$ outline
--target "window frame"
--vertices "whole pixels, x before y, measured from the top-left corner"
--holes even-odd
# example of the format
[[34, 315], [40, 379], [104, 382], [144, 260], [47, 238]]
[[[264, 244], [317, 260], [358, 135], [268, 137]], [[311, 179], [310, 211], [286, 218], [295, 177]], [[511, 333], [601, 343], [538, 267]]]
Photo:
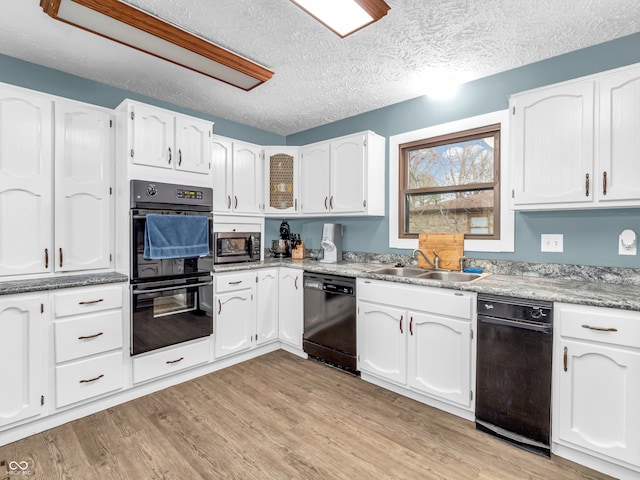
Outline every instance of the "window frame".
[[[407, 223], [406, 213], [406, 195], [417, 194], [428, 194], [466, 192], [481, 190], [491, 190], [493, 194], [493, 235], [465, 233], [465, 239], [500, 240], [500, 169], [501, 147], [501, 123], [496, 123], [465, 130], [413, 141], [399, 145], [398, 159], [399, 163], [398, 204], [398, 238], [419, 238], [419, 233], [409, 233], [405, 231]], [[445, 186], [417, 188], [407, 188], [406, 181], [408, 177], [409, 152], [420, 149], [424, 149], [489, 137], [491, 136], [495, 139], [494, 148], [493, 177], [492, 182]]]
[[501, 125], [500, 148], [501, 155], [500, 164], [500, 240], [491, 240], [465, 239], [464, 244], [465, 251], [472, 252], [514, 252], [515, 234], [515, 217], [511, 202], [509, 186], [511, 182], [511, 167], [509, 159], [511, 152], [509, 146], [509, 109], [493, 112], [390, 136], [388, 155], [389, 160], [388, 191], [388, 213], [389, 249], [413, 249], [418, 248], [418, 239], [408, 238], [398, 238], [398, 194], [400, 173], [399, 168], [399, 145], [426, 138], [430, 138], [498, 123]]

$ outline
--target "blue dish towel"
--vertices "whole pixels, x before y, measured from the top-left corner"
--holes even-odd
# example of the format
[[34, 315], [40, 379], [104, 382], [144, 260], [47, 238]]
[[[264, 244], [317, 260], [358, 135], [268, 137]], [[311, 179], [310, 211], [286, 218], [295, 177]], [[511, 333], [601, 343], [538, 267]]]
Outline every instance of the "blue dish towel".
[[190, 258], [209, 254], [209, 220], [208, 216], [159, 214], [147, 214], [144, 236], [144, 248], [143, 257], [149, 259]]

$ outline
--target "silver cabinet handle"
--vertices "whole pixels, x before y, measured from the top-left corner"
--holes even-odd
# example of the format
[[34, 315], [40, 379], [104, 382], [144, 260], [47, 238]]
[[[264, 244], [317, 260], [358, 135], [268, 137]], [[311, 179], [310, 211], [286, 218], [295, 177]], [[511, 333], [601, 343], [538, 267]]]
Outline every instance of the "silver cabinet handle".
[[45, 269], [48, 269], [49, 259], [49, 253], [47, 248], [45, 248]]
[[295, 279], [294, 284], [296, 291], [298, 288], [298, 278], [296, 275]]
[[237, 196], [234, 196], [235, 201], [234, 205], [234, 209], [237, 209], [238, 205], [238, 200]]
[[104, 301], [105, 300], [101, 298], [99, 299], [88, 301], [83, 301], [79, 302], [79, 305], [86, 305], [99, 303]]
[[229, 194], [227, 197], [227, 208], [230, 209], [231, 207], [231, 198]]
[[334, 206], [333, 208], [333, 196], [330, 197], [329, 205], [331, 210], [333, 210]]
[[181, 166], [182, 160], [181, 148], [180, 150], [179, 148], [178, 152], [179, 156], [178, 154], [179, 161], [178, 162], [178, 166]]
[[168, 149], [168, 164], [171, 164], [172, 158], [172, 150], [170, 146]]
[[62, 267], [63, 265], [63, 252], [62, 248], [59, 248], [59, 266]]
[[327, 200], [328, 202], [328, 197], [326, 196], [325, 195], [324, 204], [326, 210], [328, 209]]
[[229, 282], [227, 283], [230, 285], [237, 285], [242, 283], [242, 280], [237, 281]]
[[175, 360], [167, 361], [166, 360], [166, 364], [174, 364], [179, 362], [183, 360], [184, 358], [185, 357], [181, 357]]
[[220, 299], [218, 299], [218, 306], [219, 304], [218, 315], [222, 314], [221, 313], [222, 305]]

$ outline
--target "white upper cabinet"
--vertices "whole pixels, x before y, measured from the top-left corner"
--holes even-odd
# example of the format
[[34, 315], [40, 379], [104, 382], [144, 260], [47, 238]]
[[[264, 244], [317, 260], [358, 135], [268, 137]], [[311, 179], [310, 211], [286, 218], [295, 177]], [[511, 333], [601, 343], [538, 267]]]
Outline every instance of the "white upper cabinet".
[[110, 266], [110, 255], [113, 237], [112, 218], [113, 135], [112, 116], [106, 111], [58, 101], [55, 107], [55, 217], [56, 221], [55, 236], [55, 271], [71, 271], [106, 268]]
[[385, 139], [369, 131], [301, 147], [301, 177], [300, 210], [303, 215], [331, 214], [338, 215], [384, 215], [385, 155]]
[[233, 142], [232, 168], [233, 188], [233, 209], [234, 213], [249, 214], [262, 213], [262, 175], [261, 146], [238, 142]]
[[211, 144], [211, 156], [213, 183], [214, 213], [263, 214], [262, 187], [262, 156], [261, 147], [227, 138], [214, 135]]
[[[127, 154], [134, 165], [141, 165], [194, 173], [206, 174], [210, 173], [210, 146], [212, 123], [208, 121], [184, 115], [141, 103], [125, 100], [117, 109], [126, 112], [127, 130]], [[171, 181], [174, 177], [168, 176], [167, 181]]]
[[640, 206], [640, 191], [637, 187], [640, 177], [640, 164], [637, 160], [640, 143], [640, 137], [637, 133], [640, 126], [640, 65], [635, 65], [614, 71], [514, 95], [510, 102], [513, 124], [512, 154], [515, 176], [512, 195], [514, 208], [522, 210], [533, 209], [563, 209]]
[[0, 275], [14, 275], [44, 273], [52, 271], [53, 254], [52, 249], [52, 191], [51, 172], [53, 147], [52, 124], [53, 101], [45, 96], [33, 95], [21, 90], [0, 86]]
[[591, 189], [593, 157], [593, 123], [594, 111], [593, 102], [594, 82], [587, 82], [548, 88], [514, 96], [511, 105], [514, 122], [514, 156], [516, 163], [515, 173], [516, 177], [514, 204], [546, 204], [590, 202], [593, 198]]
[[607, 76], [599, 81], [600, 104], [599, 127], [600, 131], [598, 157], [600, 167], [597, 187], [600, 202], [607, 203], [634, 201], [636, 205], [640, 195], [640, 66]]
[[273, 214], [280, 216], [284, 214], [291, 215], [297, 215], [299, 211], [299, 147], [265, 147], [264, 152], [265, 163], [264, 167], [265, 177], [265, 215]]

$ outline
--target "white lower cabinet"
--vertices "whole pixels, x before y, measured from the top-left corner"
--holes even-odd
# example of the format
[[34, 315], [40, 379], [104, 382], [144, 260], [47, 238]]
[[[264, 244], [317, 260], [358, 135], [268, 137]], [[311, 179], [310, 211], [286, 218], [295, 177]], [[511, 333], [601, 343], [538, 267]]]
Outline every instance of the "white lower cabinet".
[[357, 287], [358, 305], [357, 323], [358, 353], [358, 367], [360, 371], [420, 394], [466, 411], [473, 411], [473, 361], [475, 349], [472, 332], [475, 315], [475, 294], [439, 288], [403, 285], [391, 282], [358, 279]]
[[252, 272], [239, 273], [215, 274], [215, 297], [214, 350], [216, 359], [247, 350], [253, 347], [256, 324], [256, 274]]
[[42, 413], [46, 382], [44, 381], [45, 361], [46, 357], [44, 345], [45, 319], [48, 314], [48, 301], [46, 295], [34, 295], [27, 294], [0, 297], [0, 337], [2, 344], [0, 355], [2, 390], [0, 397], [0, 429], [26, 419], [37, 417]]
[[123, 300], [128, 297], [128, 289], [120, 285], [102, 285], [64, 290], [52, 294], [54, 309], [53, 337], [55, 388], [55, 407], [61, 408], [122, 389], [125, 385], [125, 368], [123, 344]]
[[640, 472], [640, 365], [640, 313], [603, 308], [564, 304], [555, 304], [555, 340], [554, 375], [553, 440], [561, 445], [574, 448]]
[[257, 300], [256, 304], [257, 308], [256, 329], [256, 344], [261, 345], [278, 339], [279, 325], [278, 268], [271, 268], [269, 269], [261, 269], [256, 272], [257, 282]]
[[279, 340], [299, 349], [302, 349], [303, 322], [304, 308], [303, 304], [304, 300], [303, 287], [303, 271], [298, 269], [280, 267], [279, 272], [279, 287], [278, 291], [279, 317]]
[[133, 382], [134, 384], [150, 380], [179, 372], [195, 366], [207, 363], [210, 359], [210, 339], [206, 338], [186, 343], [182, 343], [174, 347], [164, 349], [147, 354], [135, 357], [133, 360]]

